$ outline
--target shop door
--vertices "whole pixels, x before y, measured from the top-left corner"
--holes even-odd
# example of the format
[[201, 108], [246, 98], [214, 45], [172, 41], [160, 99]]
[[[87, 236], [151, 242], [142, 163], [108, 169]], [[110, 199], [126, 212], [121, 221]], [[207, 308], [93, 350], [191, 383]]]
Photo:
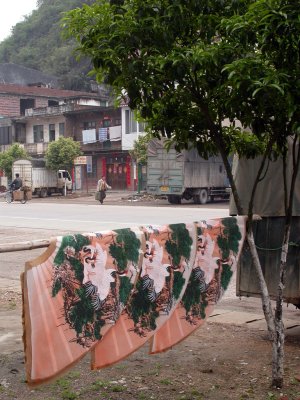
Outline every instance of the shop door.
[[110, 186], [112, 186], [112, 189], [119, 190], [125, 190], [127, 189], [126, 178], [126, 164], [124, 163], [116, 163], [112, 164], [107, 164], [107, 181]]

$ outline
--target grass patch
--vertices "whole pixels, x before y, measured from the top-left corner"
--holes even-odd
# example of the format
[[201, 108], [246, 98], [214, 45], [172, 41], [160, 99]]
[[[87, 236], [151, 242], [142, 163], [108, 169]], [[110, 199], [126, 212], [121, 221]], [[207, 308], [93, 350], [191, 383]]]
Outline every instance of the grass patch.
[[103, 388], [107, 388], [109, 385], [109, 383], [104, 381], [98, 380], [94, 382], [93, 382], [91, 386], [91, 389], [94, 391], [96, 391]]
[[76, 379], [80, 378], [81, 374], [79, 371], [72, 371], [68, 373], [66, 377], [68, 379]]
[[164, 379], [160, 380], [160, 383], [164, 385], [172, 385], [173, 383], [171, 380], [167, 379]]
[[74, 392], [67, 390], [66, 390], [61, 393], [61, 395], [62, 399], [65, 400], [74, 400], [78, 398], [78, 395]]
[[53, 385], [55, 387], [60, 387], [58, 388], [62, 389], [66, 390], [70, 388], [70, 382], [67, 377], [63, 378], [59, 378]]

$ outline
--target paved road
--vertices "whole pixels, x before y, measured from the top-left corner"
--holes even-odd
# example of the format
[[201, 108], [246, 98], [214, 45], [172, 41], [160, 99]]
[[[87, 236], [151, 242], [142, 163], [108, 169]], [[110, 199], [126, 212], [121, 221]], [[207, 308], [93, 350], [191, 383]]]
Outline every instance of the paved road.
[[158, 224], [199, 221], [198, 220], [228, 216], [228, 203], [218, 204], [214, 208], [208, 207], [188, 207], [183, 205], [179, 207], [140, 206], [137, 202], [134, 207], [125, 204], [119, 205], [114, 205], [106, 204], [102, 206], [84, 201], [84, 203], [78, 204], [61, 202], [29, 202], [24, 205], [17, 202], [11, 204], [1, 203], [0, 212], [0, 227], [43, 229], [41, 228], [74, 232], [92, 232], [101, 230], [121, 228], [146, 224]]

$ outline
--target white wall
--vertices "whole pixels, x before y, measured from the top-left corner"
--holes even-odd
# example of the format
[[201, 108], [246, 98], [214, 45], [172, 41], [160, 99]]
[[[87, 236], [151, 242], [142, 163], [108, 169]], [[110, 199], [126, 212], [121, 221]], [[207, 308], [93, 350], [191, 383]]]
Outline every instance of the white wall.
[[49, 124], [55, 124], [55, 140], [58, 140], [59, 136], [59, 123], [64, 123], [65, 121], [64, 117], [62, 116], [58, 116], [56, 117], [48, 118], [34, 117], [29, 120], [27, 120], [26, 125], [26, 143], [34, 143], [33, 128], [34, 125], [43, 125], [44, 127], [44, 143], [48, 143], [49, 141]]
[[[121, 113], [122, 123], [121, 121], [122, 127], [122, 150], [129, 150], [133, 149], [133, 145], [135, 140], [141, 135], [145, 135], [145, 132], [134, 132], [127, 134], [125, 132], [126, 123], [125, 122], [125, 111], [128, 110], [130, 111], [130, 107], [122, 107]], [[134, 118], [134, 114], [131, 110], [131, 116]]]

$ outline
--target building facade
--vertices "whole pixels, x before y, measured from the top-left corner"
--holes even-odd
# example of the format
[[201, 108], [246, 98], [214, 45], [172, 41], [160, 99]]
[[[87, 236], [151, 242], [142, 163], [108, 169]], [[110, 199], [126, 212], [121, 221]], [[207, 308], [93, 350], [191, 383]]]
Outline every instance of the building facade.
[[14, 143], [20, 143], [32, 158], [44, 158], [49, 144], [61, 137], [70, 137], [80, 143], [84, 157], [74, 164], [73, 174], [74, 189], [88, 192], [94, 190], [98, 180], [101, 176], [105, 175], [109, 184], [115, 189], [124, 190], [133, 190], [137, 188], [137, 178], [136, 167], [129, 152], [133, 147], [133, 143], [144, 130], [144, 125], [135, 121], [134, 115], [128, 107], [124, 106], [116, 108], [110, 105], [108, 99], [93, 93], [78, 92], [38, 87], [29, 87], [14, 85], [0, 85], [0, 152], [6, 150]]

